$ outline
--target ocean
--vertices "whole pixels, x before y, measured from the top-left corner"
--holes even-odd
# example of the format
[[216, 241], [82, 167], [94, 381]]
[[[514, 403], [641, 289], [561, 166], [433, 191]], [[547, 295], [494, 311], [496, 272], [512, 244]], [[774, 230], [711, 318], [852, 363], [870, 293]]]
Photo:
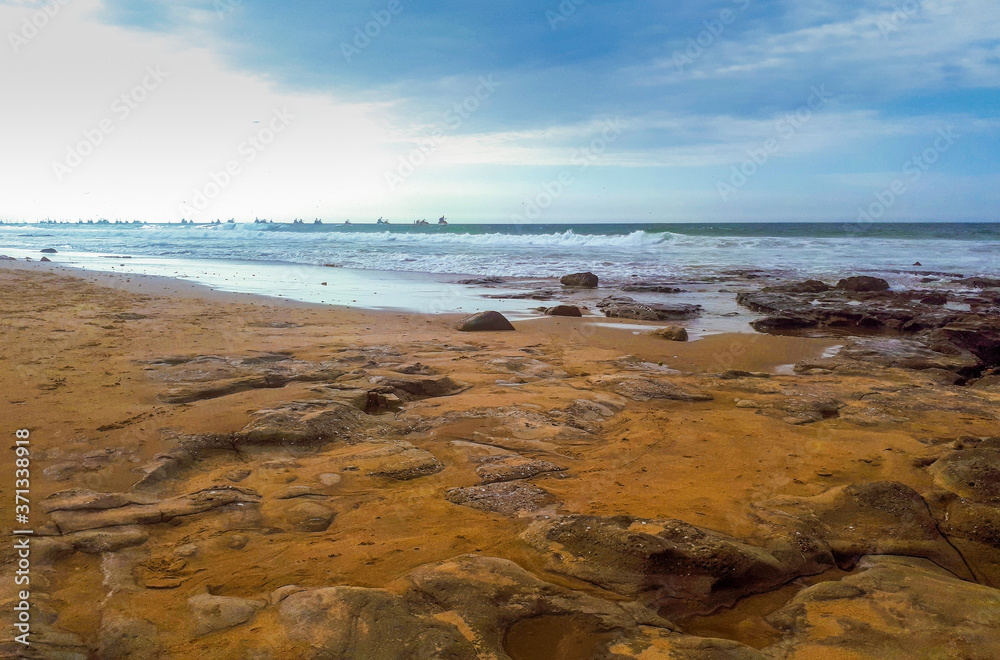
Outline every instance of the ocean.
[[[256, 224], [0, 224], [0, 255], [40, 258], [42, 248], [56, 248], [52, 260], [82, 268], [163, 275], [196, 281], [220, 289], [276, 295], [315, 302], [428, 310], [426, 298], [447, 301], [430, 306], [431, 311], [466, 311], [470, 297], [458, 292], [442, 296], [442, 287], [462, 276], [540, 279], [586, 270], [598, 273], [603, 283], [614, 286], [640, 280], [702, 282], [727, 280], [737, 271], [762, 271], [784, 277], [834, 280], [854, 273], [886, 277], [895, 286], [911, 286], [930, 276], [1000, 275], [1000, 223], [777, 223], [436, 225], [314, 224]], [[376, 284], [403, 301], [393, 305], [364, 293]], [[328, 282], [326, 290], [313, 291], [317, 279]], [[406, 293], [416, 287], [414, 301]]]

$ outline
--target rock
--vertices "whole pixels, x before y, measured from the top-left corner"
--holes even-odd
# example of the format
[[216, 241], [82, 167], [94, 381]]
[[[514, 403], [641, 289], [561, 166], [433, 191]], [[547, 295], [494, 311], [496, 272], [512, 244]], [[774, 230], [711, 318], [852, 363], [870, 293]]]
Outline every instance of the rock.
[[1000, 624], [1000, 591], [961, 580], [926, 560], [888, 556], [865, 557], [856, 573], [834, 582], [823, 582], [802, 590], [786, 605], [767, 617], [767, 621], [785, 633], [784, 640], [768, 650], [769, 657], [792, 658], [820, 657], [897, 659], [966, 657], [982, 659], [1000, 657], [1000, 636], [995, 634]]
[[[506, 658], [512, 644], [516, 645], [520, 636], [539, 657], [566, 658], [558, 652], [560, 631], [566, 631], [567, 645], [579, 646], [587, 640], [594, 642], [591, 649], [595, 654], [579, 653], [570, 657], [612, 657], [597, 652], [600, 648], [625, 638], [630, 639], [639, 634], [637, 626], [655, 626], [649, 630], [657, 632], [668, 629], [670, 624], [651, 611], [640, 607], [627, 607], [637, 603], [617, 603], [542, 581], [513, 562], [501, 558], [464, 555], [441, 562], [419, 567], [404, 578], [407, 599], [413, 602], [433, 603], [440, 610], [456, 613], [475, 645], [484, 651], [483, 657]], [[540, 637], [531, 635], [532, 630], [518, 630], [518, 622], [537, 622], [541, 620], [548, 634]]]
[[59, 251], [53, 248], [46, 248], [39, 251], [42, 253], [45, 254], [55, 254]]
[[40, 262], [51, 262], [51, 260], [50, 259], [46, 257], [42, 257], [41, 259], [40, 257]]
[[545, 314], [551, 316], [576, 317], [582, 317], [582, 313], [579, 307], [571, 305], [557, 305], [559, 306], [550, 307], [545, 310]]
[[95, 657], [99, 660], [157, 660], [161, 657], [162, 649], [159, 639], [159, 631], [153, 623], [141, 619], [122, 617], [113, 617], [102, 622], [101, 628], [98, 634], [98, 646]]
[[327, 506], [316, 502], [305, 500], [289, 506], [285, 513], [285, 519], [294, 530], [304, 532], [322, 532], [327, 530], [336, 516], [335, 512]]
[[585, 288], [597, 288], [599, 284], [599, 278], [594, 274], [590, 272], [583, 272], [563, 276], [560, 281], [562, 285], [570, 287]]
[[288, 596], [306, 591], [306, 589], [297, 585], [285, 585], [275, 590], [269, 595], [268, 600], [270, 605], [277, 605], [287, 598]]
[[195, 636], [202, 636], [237, 626], [248, 621], [267, 605], [266, 601], [261, 601], [242, 598], [215, 596], [206, 593], [188, 598], [187, 602], [192, 612]]
[[487, 331], [511, 331], [515, 329], [503, 315], [495, 311], [487, 311], [470, 316], [466, 318], [459, 324], [457, 330], [466, 332]]
[[615, 393], [635, 401], [666, 400], [693, 401], [709, 401], [713, 398], [705, 393], [687, 391], [674, 384], [664, 380], [654, 380], [638, 376], [611, 376], [597, 379], [597, 383], [606, 387]]
[[1000, 287], [1000, 279], [983, 277], [970, 277], [956, 280], [952, 281], [972, 288], [993, 288]]
[[506, 280], [501, 277], [494, 277], [489, 277], [477, 278], [471, 279], [459, 280], [458, 283], [468, 285], [484, 285], [503, 284]]
[[442, 657], [451, 660], [475, 660], [480, 657], [472, 643], [452, 624], [434, 617], [415, 613], [402, 597], [382, 590], [354, 587], [332, 587], [291, 594], [281, 602], [279, 610], [280, 619], [288, 638], [311, 647], [311, 658], [318, 660], [329, 658], [364, 658], [374, 660], [393, 660], [397, 658], [412, 660], [435, 660]]
[[527, 544], [544, 557], [546, 570], [576, 578], [632, 598], [641, 596], [649, 606], [659, 608], [668, 617], [670, 612], [687, 615], [714, 611], [718, 607], [731, 605], [746, 595], [769, 591], [799, 576], [821, 573], [834, 563], [826, 546], [803, 534], [774, 540], [766, 547], [753, 546], [713, 531], [692, 526], [679, 520], [651, 520], [620, 516], [609, 517], [574, 515], [535, 520], [522, 535]]
[[546, 472], [562, 471], [566, 469], [547, 461], [529, 459], [516, 454], [514, 455], [504, 455], [485, 458], [476, 471], [482, 483], [486, 484], [524, 479]]
[[521, 482], [500, 482], [484, 485], [449, 489], [444, 496], [449, 502], [491, 512], [507, 515], [514, 515], [521, 511], [534, 511], [545, 506], [555, 503], [555, 498], [545, 490], [532, 484]]
[[665, 321], [686, 319], [700, 315], [702, 306], [681, 303], [667, 304], [638, 303], [630, 297], [618, 296], [610, 296], [597, 303], [597, 307], [602, 310], [606, 317], [651, 321]]
[[791, 293], [821, 293], [829, 291], [831, 287], [823, 282], [818, 280], [807, 280], [802, 282], [785, 285], [782, 289]]
[[451, 396], [465, 391], [470, 388], [469, 384], [456, 382], [447, 376], [411, 376], [398, 374], [389, 377], [379, 378], [377, 383], [382, 387], [387, 387], [398, 391], [402, 394], [407, 394], [418, 397], [438, 397]]
[[1000, 504], [1000, 449], [985, 447], [978, 447], [949, 452], [937, 460], [929, 467], [929, 471], [934, 477], [935, 482], [941, 487], [975, 502], [991, 504], [995, 505]]
[[769, 506], [785, 515], [792, 515], [803, 521], [805, 533], [826, 543], [841, 567], [851, 569], [862, 556], [877, 554], [901, 555], [926, 558], [964, 578], [973, 579], [963, 559], [941, 534], [926, 502], [916, 491], [898, 482], [882, 481], [853, 484], [810, 498], [786, 498], [777, 500]]
[[237, 445], [298, 446], [319, 446], [329, 442], [345, 441], [358, 431], [370, 429], [377, 425], [376, 421], [351, 405], [333, 401], [321, 402], [293, 402], [278, 408], [259, 411], [253, 420], [230, 440]]
[[216, 508], [236, 503], [257, 504], [261, 497], [253, 491], [229, 486], [217, 486], [185, 495], [162, 500], [122, 494], [82, 493], [60, 497], [61, 493], [51, 495], [42, 501], [42, 506], [63, 533], [118, 526], [154, 524], [169, 521], [175, 518], [206, 512]]
[[670, 341], [686, 342], [688, 339], [688, 334], [685, 328], [678, 326], [668, 326], [663, 328], [652, 331], [650, 334]]
[[340, 483], [342, 479], [341, 475], [334, 473], [321, 473], [318, 478], [321, 484], [325, 486], [334, 486]]
[[682, 289], [666, 285], [652, 284], [642, 284], [627, 285], [620, 287], [620, 291], [627, 292], [656, 293], [663, 293], [670, 294], [679, 293], [683, 291]]
[[929, 294], [920, 299], [921, 304], [938, 306], [947, 304], [948, 300], [948, 296], [945, 294]]
[[873, 292], [888, 291], [890, 287], [887, 281], [883, 279], [867, 276], [853, 276], [841, 280], [837, 283], [836, 288], [854, 292]]
[[99, 554], [107, 552], [114, 552], [126, 548], [144, 544], [150, 538], [146, 531], [138, 527], [113, 527], [104, 529], [91, 530], [65, 535], [64, 539], [72, 543], [74, 548], [79, 551], [90, 554]]

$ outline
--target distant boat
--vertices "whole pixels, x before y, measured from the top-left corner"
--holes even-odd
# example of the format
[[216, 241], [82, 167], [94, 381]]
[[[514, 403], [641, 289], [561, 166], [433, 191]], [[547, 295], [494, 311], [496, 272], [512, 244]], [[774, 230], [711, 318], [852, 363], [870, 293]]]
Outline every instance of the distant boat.
[[381, 217], [377, 220], [376, 224], [379, 225], [386, 225], [390, 224], [389, 221], [385, 220], [384, 221]]
[[319, 219], [315, 219], [313, 224], [322, 224], [322, 220]]
[[430, 225], [429, 224], [425, 219], [422, 219], [414, 221], [414, 225], [422, 226], [426, 225]]
[[446, 220], [445, 216], [442, 216], [438, 221], [437, 225], [447, 225], [448, 223]]

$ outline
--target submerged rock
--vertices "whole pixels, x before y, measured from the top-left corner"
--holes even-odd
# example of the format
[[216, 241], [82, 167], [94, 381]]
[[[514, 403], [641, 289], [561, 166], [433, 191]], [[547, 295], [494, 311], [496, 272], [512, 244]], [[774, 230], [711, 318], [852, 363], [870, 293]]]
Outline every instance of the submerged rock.
[[515, 330], [514, 326], [500, 313], [495, 311], [487, 311], [467, 317], [459, 324], [457, 329], [464, 332], [487, 331], [511, 331]]

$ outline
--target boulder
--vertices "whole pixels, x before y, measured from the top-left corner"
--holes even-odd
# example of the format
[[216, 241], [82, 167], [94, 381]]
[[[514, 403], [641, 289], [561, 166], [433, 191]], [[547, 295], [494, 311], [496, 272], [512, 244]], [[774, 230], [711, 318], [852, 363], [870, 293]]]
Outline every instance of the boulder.
[[599, 283], [599, 277], [590, 272], [583, 272], [563, 276], [560, 281], [561, 284], [568, 287], [585, 288], [597, 288]]
[[579, 307], [571, 305], [559, 305], [545, 309], [544, 314], [551, 316], [578, 317], [582, 317], [582, 313]]
[[514, 326], [500, 313], [495, 311], [486, 311], [468, 317], [461, 321], [457, 328], [460, 331], [468, 332], [485, 331], [511, 331], [515, 330]]
[[42, 253], [45, 254], [56, 254], [57, 250], [53, 248], [46, 248], [39, 251]]
[[678, 326], [668, 326], [663, 328], [655, 330], [650, 333], [653, 336], [659, 337], [671, 341], [686, 342], [688, 339], [688, 334], [685, 328]]
[[46, 257], [42, 257], [40, 260], [40, 262], [51, 262], [51, 260], [50, 259]]
[[887, 281], [883, 279], [867, 276], [854, 276], [839, 280], [835, 288], [853, 292], [877, 292], [888, 291], [890, 287]]

